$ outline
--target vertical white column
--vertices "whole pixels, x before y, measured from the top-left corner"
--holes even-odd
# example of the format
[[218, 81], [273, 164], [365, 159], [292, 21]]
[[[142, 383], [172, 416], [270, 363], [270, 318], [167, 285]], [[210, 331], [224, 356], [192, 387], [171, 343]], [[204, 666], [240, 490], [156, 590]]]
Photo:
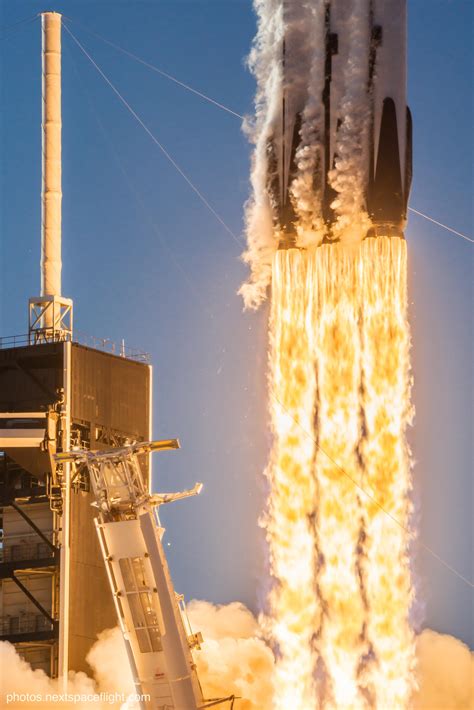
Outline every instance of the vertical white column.
[[[149, 364], [149, 372], [150, 376], [149, 385], [150, 388], [149, 393], [149, 425], [148, 440], [151, 441], [153, 440], [153, 367]], [[147, 488], [150, 495], [153, 493], [152, 487], [153, 485], [153, 470], [152, 468], [153, 458], [151, 450], [147, 455], [148, 459], [148, 483]]]
[[[71, 465], [68, 461], [63, 466], [63, 504], [60, 561], [60, 597], [59, 630], [59, 675], [63, 682], [63, 691], [67, 692], [69, 664], [69, 624], [70, 580], [70, 563], [71, 497]], [[70, 451], [71, 396], [71, 343], [67, 341], [64, 345], [63, 385], [64, 389], [64, 400], [61, 415], [62, 439], [61, 443], [63, 451]]]
[[[41, 262], [41, 296], [61, 296], [61, 207], [62, 196], [61, 185], [61, 15], [53, 12], [42, 13], [42, 239]], [[50, 317], [46, 316], [46, 325], [52, 325], [52, 312]]]

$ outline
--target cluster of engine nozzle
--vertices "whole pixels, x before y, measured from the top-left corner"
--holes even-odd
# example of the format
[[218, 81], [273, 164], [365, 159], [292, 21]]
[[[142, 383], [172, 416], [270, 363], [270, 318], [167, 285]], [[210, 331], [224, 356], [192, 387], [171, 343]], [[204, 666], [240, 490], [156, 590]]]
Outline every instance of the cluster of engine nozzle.
[[[371, 0], [370, 9], [367, 54], [363, 60], [367, 70], [368, 130], [364, 131], [366, 141], [365, 152], [368, 162], [364, 187], [365, 209], [373, 225], [365, 237], [378, 236], [403, 237], [406, 220], [408, 199], [412, 177], [412, 124], [410, 111], [406, 104], [406, 0]], [[343, 117], [339, 115], [341, 100], [341, 86], [346, 65], [351, 60], [349, 8], [348, 0], [327, 0], [325, 16], [325, 60], [321, 70], [324, 75], [324, 87], [321, 98], [322, 125], [318, 127], [321, 138], [321, 154], [313, 180], [316, 194], [321, 196], [321, 210], [327, 231], [324, 241], [334, 242], [333, 226], [336, 219], [332, 205], [337, 195], [329, 181], [329, 171], [335, 167], [337, 159], [337, 134]], [[294, 56], [296, 48], [290, 45], [299, 39], [293, 35], [282, 39], [283, 86], [281, 115], [279, 123], [267, 145], [268, 173], [267, 189], [273, 209], [274, 225], [280, 236], [279, 249], [296, 247], [296, 216], [291, 196], [291, 184], [297, 172], [296, 157], [299, 144], [303, 109], [307, 96], [287, 75], [287, 58]]]

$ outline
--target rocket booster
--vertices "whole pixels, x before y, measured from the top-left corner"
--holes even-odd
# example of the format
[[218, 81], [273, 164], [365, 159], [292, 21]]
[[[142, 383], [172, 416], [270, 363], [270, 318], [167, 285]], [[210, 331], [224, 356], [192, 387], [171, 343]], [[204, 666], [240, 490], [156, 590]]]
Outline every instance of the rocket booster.
[[[406, 221], [407, 206], [412, 177], [412, 124], [410, 111], [406, 104], [406, 0], [367, 0], [365, 19], [368, 23], [365, 52], [358, 47], [355, 53], [352, 38], [351, 4], [345, 0], [327, 0], [324, 4], [324, 25], [320, 36], [325, 46], [320, 53], [321, 100], [315, 132], [319, 145], [319, 152], [313, 178], [315, 199], [321, 200], [321, 212], [329, 237], [336, 218], [332, 205], [337, 194], [330, 182], [329, 173], [337, 164], [337, 134], [342, 121], [347, 119], [347, 101], [343, 110], [341, 104], [346, 87], [346, 71], [349, 63], [366, 74], [364, 129], [361, 136], [366, 164], [362, 179], [365, 208], [373, 224], [368, 236], [384, 235], [402, 237]], [[291, 194], [291, 185], [297, 171], [297, 151], [300, 144], [303, 111], [308, 99], [308, 87], [314, 76], [314, 68], [305, 67], [303, 57], [308, 30], [303, 23], [285, 22], [295, 6], [293, 0], [283, 3], [285, 31], [282, 41], [282, 91], [280, 115], [267, 146], [268, 166], [267, 188], [273, 210], [275, 227], [280, 233], [279, 249], [296, 245], [296, 216]]]

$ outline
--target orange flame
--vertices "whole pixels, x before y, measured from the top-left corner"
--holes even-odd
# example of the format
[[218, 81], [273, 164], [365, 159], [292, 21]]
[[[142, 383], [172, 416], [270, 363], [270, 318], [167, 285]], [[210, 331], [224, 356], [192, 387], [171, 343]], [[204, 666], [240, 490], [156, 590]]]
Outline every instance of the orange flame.
[[313, 440], [305, 432], [313, 432], [313, 414], [315, 391], [315, 375], [308, 335], [312, 321], [307, 307], [306, 288], [307, 259], [303, 251], [279, 251], [275, 257], [273, 273], [274, 283], [271, 320], [270, 388], [273, 395], [271, 402], [272, 427], [275, 435], [271, 461], [267, 472], [271, 488], [267, 517], [264, 522], [269, 543], [271, 568], [276, 583], [270, 595], [271, 614], [267, 621], [268, 630], [279, 651], [275, 669], [275, 686], [279, 689], [274, 701], [274, 710], [305, 709], [315, 707], [316, 698], [313, 671], [317, 658], [311, 642], [315, 630], [319, 625], [320, 606], [315, 591], [316, 566], [314, 552], [314, 533], [312, 519], [316, 490], [312, 468], [315, 448]]
[[[270, 364], [271, 413], [274, 443], [267, 474], [271, 487], [265, 525], [270, 552], [271, 569], [275, 584], [269, 597], [268, 631], [278, 650], [275, 671], [275, 710], [307, 710], [320, 707], [353, 710], [407, 708], [413, 687], [414, 637], [407, 618], [412, 598], [408, 553], [409, 535], [406, 531], [410, 512], [410, 461], [404, 433], [410, 418], [409, 331], [406, 316], [406, 244], [402, 239], [380, 238], [364, 240], [356, 250], [339, 244], [325, 245], [309, 252], [294, 249], [276, 252], [273, 267]], [[391, 519], [370, 496], [401, 524]]]
[[[406, 709], [413, 687], [413, 675], [415, 660], [415, 639], [407, 617], [413, 597], [408, 554], [410, 536], [407, 532], [410, 513], [411, 465], [404, 431], [412, 416], [410, 400], [410, 337], [407, 319], [407, 263], [406, 242], [399, 239], [366, 239], [361, 246], [362, 348], [363, 406], [366, 434], [362, 443], [364, 466], [364, 487], [379, 503], [383, 510], [366, 496], [362, 497], [365, 534], [364, 553], [362, 557], [363, 572], [368, 606], [367, 632], [376, 660], [368, 669], [367, 679], [375, 695], [376, 708]], [[401, 525], [396, 524], [389, 516], [393, 516]]]

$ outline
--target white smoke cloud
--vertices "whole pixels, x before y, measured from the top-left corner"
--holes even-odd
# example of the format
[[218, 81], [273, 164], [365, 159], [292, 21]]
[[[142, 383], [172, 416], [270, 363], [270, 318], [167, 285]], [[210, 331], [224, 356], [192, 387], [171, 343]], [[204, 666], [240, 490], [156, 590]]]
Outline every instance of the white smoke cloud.
[[277, 247], [277, 240], [274, 233], [272, 210], [266, 187], [267, 183], [267, 145], [281, 105], [282, 77], [281, 52], [281, 44], [283, 33], [283, 8], [281, 0], [254, 0], [254, 7], [258, 17], [257, 32], [248, 59], [248, 65], [256, 80], [255, 113], [254, 119], [245, 121], [244, 129], [254, 146], [250, 178], [252, 191], [245, 208], [245, 214], [247, 238], [247, 250], [243, 256], [244, 261], [249, 264], [251, 273], [248, 282], [243, 284], [239, 292], [243, 296], [246, 307], [258, 307], [265, 298], [267, 288], [271, 281], [272, 257]]
[[127, 654], [120, 629], [117, 627], [113, 629], [106, 629], [99, 635], [98, 640], [90, 650], [86, 659], [92, 670], [97, 687], [104, 692], [124, 694], [126, 697], [135, 692], [133, 678], [129, 663]]
[[[30, 666], [16, 651], [14, 646], [7, 642], [0, 642], [0, 707], [25, 708], [38, 706], [46, 710], [62, 708], [76, 708], [80, 710], [93, 707], [97, 710], [109, 710], [113, 708], [124, 710], [133, 710], [136, 706], [132, 699], [135, 692], [132, 675], [119, 627], [103, 631], [87, 656], [87, 661], [93, 671], [93, 678], [82, 672], [70, 672], [66, 690], [62, 680], [52, 679], [41, 670], [33, 670]], [[65, 692], [69, 697], [69, 701], [65, 696]]]
[[419, 689], [414, 698], [413, 710], [471, 710], [474, 706], [474, 653], [461, 641], [449, 635], [441, 634], [427, 628], [417, 637], [417, 654], [418, 666], [417, 673]]
[[[320, 150], [318, 128], [324, 67], [324, 0], [285, 3], [280, 0], [254, 0], [254, 7], [257, 14], [257, 32], [247, 64], [256, 78], [255, 119], [252, 124], [246, 123], [246, 132], [255, 146], [252, 158], [251, 181], [252, 193], [245, 210], [248, 248], [243, 257], [250, 267], [250, 279], [239, 289], [247, 307], [258, 307], [265, 298], [267, 288], [270, 283], [272, 258], [278, 246], [278, 236], [274, 229], [272, 205], [267, 187], [271, 179], [268, 151], [270, 139], [279, 136], [274, 145], [278, 146], [282, 131], [282, 90], [286, 87], [286, 131], [291, 142], [293, 123], [297, 113], [302, 110], [301, 145], [296, 157], [298, 178], [294, 185], [293, 198], [300, 218], [299, 239], [305, 243], [313, 242], [315, 229], [321, 230], [320, 211], [312, 187], [314, 170]], [[283, 73], [283, 36], [286, 44], [285, 67]]]
[[[188, 606], [188, 614], [194, 630], [200, 630], [205, 638], [201, 651], [194, 652], [201, 683], [206, 697], [211, 698], [235, 695], [239, 697], [239, 710], [271, 710], [273, 654], [261, 637], [258, 624], [254, 616], [245, 606], [237, 602], [221, 606], [202, 601], [193, 601]], [[116, 628], [103, 631], [86, 658], [92, 670], [92, 678], [83, 673], [71, 672], [67, 690], [72, 702], [61, 699], [61, 695], [64, 691], [62, 681], [50, 678], [41, 670], [32, 670], [28, 663], [19, 656], [13, 645], [7, 642], [0, 642], [0, 707], [25, 708], [41, 703], [40, 707], [49, 710], [61, 708], [76, 708], [80, 710], [93, 707], [99, 710], [114, 708], [130, 710], [136, 706], [126, 700], [134, 691], [133, 680], [120, 630]], [[60, 699], [47, 699], [58, 694]]]
[[202, 650], [194, 654], [200, 680], [206, 698], [225, 697], [233, 694], [241, 698], [236, 706], [241, 710], [271, 710], [272, 706], [271, 701], [273, 694], [272, 680], [274, 660], [272, 652], [262, 638], [258, 622], [252, 614], [243, 604], [236, 602], [226, 605], [216, 605], [203, 601], [193, 601], [188, 606], [188, 613], [193, 629], [201, 631], [204, 638]]
[[[90, 700], [98, 690], [97, 684], [90, 678], [83, 673], [71, 673], [67, 690], [68, 695], [76, 697], [69, 702], [61, 698], [64, 689], [61, 681], [51, 679], [41, 670], [32, 670], [29, 664], [18, 655], [13, 645], [7, 642], [0, 642], [0, 701], [1, 707], [22, 708], [28, 708], [37, 706], [47, 710], [62, 708], [74, 708], [86, 710], [92, 704]], [[93, 702], [94, 707], [98, 710], [121, 706], [116, 704]]]
[[[248, 65], [256, 79], [255, 118], [246, 120], [244, 128], [254, 146], [251, 170], [251, 195], [245, 207], [247, 247], [242, 259], [250, 266], [250, 278], [240, 289], [246, 307], [256, 308], [265, 300], [267, 289], [271, 281], [271, 268], [273, 256], [278, 247], [279, 236], [274, 223], [274, 210], [268, 188], [275, 168], [269, 160], [269, 147], [272, 137], [278, 137], [275, 143], [279, 157], [281, 152], [278, 142], [283, 131], [282, 100], [284, 87], [286, 104], [285, 121], [286, 144], [291, 146], [292, 121], [300, 111], [302, 120], [296, 156], [296, 165], [289, 191], [295, 212], [297, 245], [301, 247], [319, 246], [327, 231], [322, 212], [323, 169], [325, 170], [323, 150], [324, 110], [322, 99], [325, 77], [325, 0], [253, 0], [257, 18], [257, 31], [248, 60]], [[368, 136], [370, 113], [370, 97], [367, 90], [369, 33], [369, 0], [352, 0], [343, 7], [349, 41], [343, 72], [334, 82], [337, 86], [338, 105], [332, 108], [341, 120], [336, 132], [334, 166], [329, 172], [329, 183], [336, 193], [332, 206], [337, 217], [331, 236], [347, 243], [359, 243], [371, 225], [366, 209], [365, 198], [368, 164]], [[282, 61], [283, 37], [287, 47], [284, 72]]]
[[[236, 602], [226, 605], [216, 605], [203, 601], [192, 601], [188, 606], [188, 614], [194, 631], [201, 631], [204, 638], [202, 649], [194, 653], [199, 676], [206, 698], [235, 695], [241, 698], [236, 706], [241, 710], [272, 710], [272, 695], [279, 690], [273, 688], [274, 655], [262, 637], [260, 625], [253, 615], [243, 604]], [[42, 670], [33, 670], [17, 653], [9, 642], [0, 642], [0, 706], [16, 708], [39, 707], [49, 710], [61, 708], [74, 708], [81, 710], [92, 707], [101, 710], [116, 708], [131, 710], [133, 703], [125, 703], [121, 699], [111, 702], [115, 694], [126, 697], [134, 692], [132, 678], [120, 630], [116, 628], [102, 633], [86, 659], [93, 670], [93, 678], [81, 673], [71, 673], [68, 688], [69, 695], [89, 696], [88, 700], [78, 700], [69, 703], [59, 700], [39, 704], [38, 700], [11, 700], [13, 694], [20, 698], [28, 694], [44, 699], [50, 694], [63, 692], [61, 681], [50, 679]], [[472, 710], [474, 699], [474, 655], [464, 643], [453, 637], [427, 629], [417, 637], [417, 679], [419, 690], [414, 694], [411, 710]], [[106, 694], [103, 700], [89, 700], [95, 694]]]

